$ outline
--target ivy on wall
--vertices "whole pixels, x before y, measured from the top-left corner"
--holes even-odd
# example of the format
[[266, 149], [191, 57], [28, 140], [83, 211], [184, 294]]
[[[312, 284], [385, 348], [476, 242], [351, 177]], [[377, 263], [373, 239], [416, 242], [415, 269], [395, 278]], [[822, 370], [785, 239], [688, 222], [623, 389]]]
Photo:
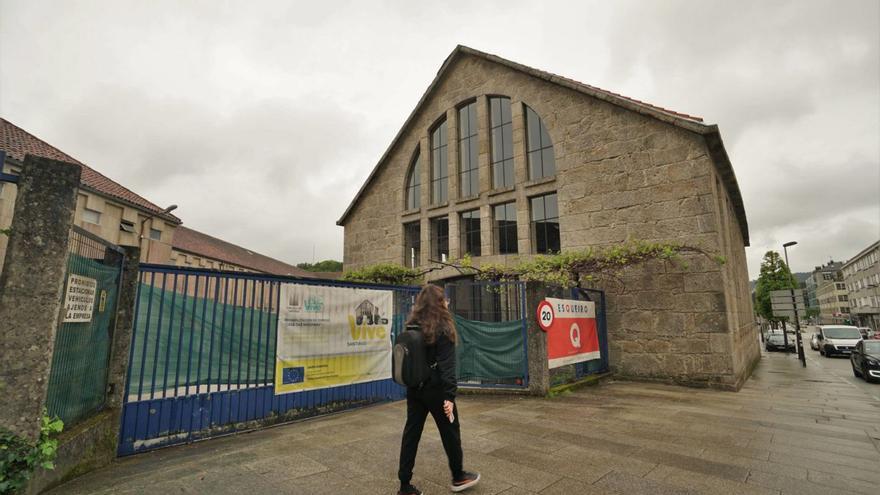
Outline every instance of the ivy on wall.
[[447, 267], [453, 267], [463, 275], [473, 275], [477, 280], [498, 281], [508, 281], [515, 280], [536, 282], [568, 288], [588, 286], [608, 281], [620, 281], [620, 275], [625, 268], [654, 260], [665, 260], [683, 263], [680, 258], [685, 254], [698, 254], [709, 258], [722, 265], [726, 260], [722, 257], [712, 255], [699, 248], [675, 243], [660, 243], [641, 241], [632, 241], [625, 244], [601, 248], [593, 248], [524, 258], [507, 265], [488, 264], [475, 268], [470, 257], [446, 262], [430, 260], [433, 265], [421, 271], [390, 263], [381, 263], [346, 273], [344, 279], [349, 281], [398, 285], [414, 285], [422, 283], [425, 274]]

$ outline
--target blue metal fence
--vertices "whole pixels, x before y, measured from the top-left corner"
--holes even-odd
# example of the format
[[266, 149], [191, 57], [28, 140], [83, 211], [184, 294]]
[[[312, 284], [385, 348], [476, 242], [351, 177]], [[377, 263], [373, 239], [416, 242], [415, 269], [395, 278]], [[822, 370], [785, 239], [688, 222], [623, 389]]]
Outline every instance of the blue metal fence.
[[322, 389], [275, 395], [274, 382], [276, 333], [281, 283], [388, 290], [394, 293], [391, 339], [400, 331], [419, 288], [349, 283], [316, 279], [304, 279], [238, 272], [223, 272], [156, 265], [141, 265], [139, 286], [118, 453], [128, 455], [161, 447], [378, 402], [404, 398], [405, 390], [389, 379]]
[[601, 359], [574, 364], [575, 378], [579, 379], [592, 374], [610, 372], [609, 361], [608, 334], [607, 330], [606, 309], [606, 301], [604, 291], [591, 289], [583, 289], [573, 288], [571, 291], [572, 298], [582, 300], [593, 301], [596, 305], [597, 330]]

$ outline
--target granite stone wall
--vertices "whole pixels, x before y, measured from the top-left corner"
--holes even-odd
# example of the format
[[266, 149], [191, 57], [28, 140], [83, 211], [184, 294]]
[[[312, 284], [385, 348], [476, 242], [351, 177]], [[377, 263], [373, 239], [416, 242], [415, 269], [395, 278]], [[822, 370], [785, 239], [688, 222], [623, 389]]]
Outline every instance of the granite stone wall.
[[[345, 220], [344, 264], [347, 271], [378, 262], [404, 262], [403, 223], [421, 220], [421, 260], [430, 260], [429, 219], [447, 215], [450, 223], [450, 256], [459, 257], [459, 212], [480, 209], [483, 256], [474, 258], [474, 263], [512, 263], [534, 251], [529, 230], [528, 198], [549, 192], [558, 194], [562, 250], [619, 244], [633, 239], [681, 242], [724, 257], [723, 265], [701, 255], [685, 256], [681, 263], [655, 262], [626, 270], [621, 284], [607, 284], [612, 369], [617, 375], [731, 389], [739, 388], [759, 357], [749, 295], [742, 229], [731, 204], [731, 194], [703, 136], [690, 131], [477, 56], [456, 57], [436, 86], [424, 99], [364, 191], [356, 206]], [[509, 189], [491, 189], [489, 124], [487, 97], [497, 95], [511, 97], [516, 185]], [[458, 107], [477, 98], [480, 192], [477, 197], [458, 198]], [[556, 176], [529, 182], [525, 152], [524, 103], [540, 115], [553, 141], [557, 171]], [[448, 122], [450, 163], [449, 202], [430, 206], [429, 131], [445, 116]], [[493, 254], [491, 205], [517, 201], [519, 257]], [[421, 209], [404, 211], [405, 179], [416, 150], [422, 154]], [[430, 279], [459, 275], [449, 268], [429, 274]]]

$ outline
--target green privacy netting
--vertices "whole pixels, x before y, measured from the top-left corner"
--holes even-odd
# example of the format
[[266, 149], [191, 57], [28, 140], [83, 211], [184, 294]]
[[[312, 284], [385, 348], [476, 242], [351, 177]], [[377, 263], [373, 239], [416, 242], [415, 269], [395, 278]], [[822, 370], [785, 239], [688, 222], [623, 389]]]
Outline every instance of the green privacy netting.
[[[71, 253], [68, 260], [67, 273], [96, 279], [97, 285], [94, 309], [91, 322], [63, 322], [57, 330], [47, 393], [47, 411], [50, 416], [57, 416], [69, 425], [97, 410], [104, 402], [110, 343], [110, 328], [115, 310], [120, 271], [118, 266], [108, 266], [98, 261]], [[100, 303], [102, 291], [105, 291], [103, 307]]]
[[190, 295], [142, 283], [138, 292], [138, 307], [128, 389], [129, 394], [153, 397], [157, 394], [172, 396], [196, 392], [194, 386], [199, 385], [202, 392], [209, 391], [203, 385], [210, 385], [212, 390], [241, 386], [246, 384], [271, 383], [274, 375], [277, 315], [269, 311], [223, 303], [223, 288], [219, 292], [220, 300]]
[[501, 322], [486, 322], [469, 320], [454, 314], [454, 319], [460, 340], [457, 349], [457, 371], [459, 382], [476, 381], [502, 382], [525, 377], [526, 361], [523, 337], [523, 320]]

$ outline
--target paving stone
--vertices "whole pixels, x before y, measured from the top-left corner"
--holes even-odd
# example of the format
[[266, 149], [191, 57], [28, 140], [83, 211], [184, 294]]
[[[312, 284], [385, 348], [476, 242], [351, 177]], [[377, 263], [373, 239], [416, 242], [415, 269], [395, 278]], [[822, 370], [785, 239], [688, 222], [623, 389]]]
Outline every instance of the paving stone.
[[619, 493], [623, 494], [638, 493], [648, 493], [656, 495], [690, 495], [698, 492], [696, 492], [665, 483], [635, 476], [623, 472], [612, 471], [594, 484], [594, 487], [600, 488], [605, 493]]
[[820, 495], [851, 494], [855, 492], [838, 488], [830, 487], [804, 480], [775, 475], [754, 471], [749, 476], [747, 483], [754, 484], [778, 490], [783, 494], [802, 495]]

